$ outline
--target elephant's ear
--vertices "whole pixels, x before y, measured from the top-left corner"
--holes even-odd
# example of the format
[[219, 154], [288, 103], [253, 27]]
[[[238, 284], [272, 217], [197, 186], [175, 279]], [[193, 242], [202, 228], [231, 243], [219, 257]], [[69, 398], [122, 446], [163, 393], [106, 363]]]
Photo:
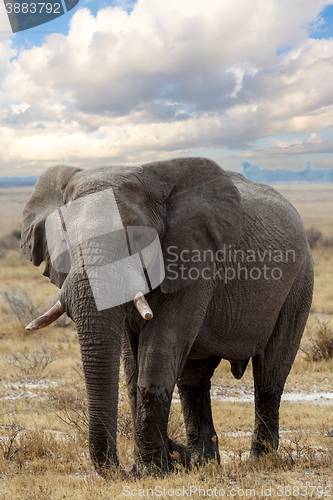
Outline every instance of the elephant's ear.
[[174, 179], [174, 185], [166, 202], [166, 231], [162, 244], [166, 276], [161, 286], [163, 293], [172, 292], [190, 284], [201, 277], [205, 279], [213, 279], [214, 269], [214, 260], [218, 260], [229, 244], [237, 244], [240, 238], [242, 229], [242, 212], [239, 192], [227, 172], [211, 160], [200, 158], [189, 158], [170, 161], [168, 172], [169, 179]]
[[35, 266], [39, 266], [43, 260], [46, 264], [43, 274], [50, 278], [51, 282], [55, 284], [60, 288], [67, 275], [59, 272], [53, 268], [51, 263], [47, 245], [45, 229], [45, 221], [49, 215], [64, 204], [64, 194], [68, 183], [77, 172], [81, 171], [81, 169], [67, 166], [56, 166], [48, 169], [40, 176], [28, 201], [23, 214], [23, 221], [21, 243], [22, 250], [25, 255]]

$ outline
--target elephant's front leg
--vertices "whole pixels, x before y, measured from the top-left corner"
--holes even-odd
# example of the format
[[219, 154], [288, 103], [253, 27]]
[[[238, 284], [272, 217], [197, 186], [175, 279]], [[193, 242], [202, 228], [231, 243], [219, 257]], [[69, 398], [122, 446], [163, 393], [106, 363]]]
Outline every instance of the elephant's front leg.
[[211, 408], [210, 390], [211, 384], [210, 380], [221, 359], [222, 358], [212, 356], [203, 360], [187, 360], [182, 374], [177, 384], [179, 390], [184, 417], [186, 426], [187, 444], [191, 452], [191, 463], [198, 463], [209, 460], [215, 460], [220, 461], [218, 446], [218, 440], [213, 423]]
[[[172, 396], [172, 390], [170, 393], [165, 388], [165, 395], [158, 394], [154, 385], [148, 391], [146, 387], [138, 387], [138, 375], [139, 371], [138, 362], [138, 339], [139, 335], [133, 323], [127, 325], [123, 339], [123, 358], [128, 394], [130, 402], [133, 422], [135, 441], [135, 454], [134, 461], [131, 472], [134, 473], [141, 469], [150, 472], [152, 468], [157, 467], [162, 470], [170, 469], [172, 466], [172, 460], [176, 459], [185, 465], [189, 462], [190, 456], [189, 452], [186, 447], [169, 439], [167, 433], [168, 418]], [[147, 367], [145, 363], [143, 372]]]
[[170, 469], [170, 464], [176, 460], [184, 464], [189, 463], [191, 458], [190, 450], [185, 446], [174, 442], [168, 438], [167, 431], [168, 420], [172, 396], [175, 385], [183, 370], [187, 357], [204, 319], [207, 307], [212, 293], [209, 284], [199, 282], [171, 295], [156, 295], [156, 302], [151, 304], [154, 314], [154, 318], [144, 326], [140, 333], [138, 347], [138, 357], [137, 406], [135, 422], [135, 449], [140, 467], [146, 468], [152, 463], [162, 470]]
[[173, 389], [167, 387], [163, 389], [154, 383], [142, 386], [139, 381], [137, 391], [137, 410], [135, 422], [135, 461], [140, 472], [166, 472], [172, 470], [174, 462], [180, 463], [185, 466], [189, 464], [191, 458], [189, 449], [181, 443], [174, 442], [169, 438], [167, 433], [168, 421], [172, 397]]
[[149, 387], [138, 387], [137, 396], [137, 408], [135, 438], [135, 452], [139, 466], [139, 469], [151, 472], [154, 466], [163, 472], [167, 469], [170, 462], [170, 456], [168, 443], [167, 426], [171, 400], [171, 394], [166, 390], [163, 392], [158, 391], [154, 384]]

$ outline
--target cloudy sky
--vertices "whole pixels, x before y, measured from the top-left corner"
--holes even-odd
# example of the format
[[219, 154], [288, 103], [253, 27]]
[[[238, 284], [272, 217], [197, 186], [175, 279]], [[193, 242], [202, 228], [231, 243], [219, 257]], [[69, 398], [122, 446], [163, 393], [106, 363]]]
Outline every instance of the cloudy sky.
[[321, 0], [180, 0], [94, 1], [81, 0], [76, 8], [65, 15], [40, 27], [12, 35], [4, 5], [0, 4], [0, 175], [27, 175], [39, 173], [50, 165], [61, 164], [88, 166], [120, 163], [130, 165], [178, 156], [207, 156], [231, 170], [239, 170], [243, 160], [268, 168], [303, 168], [307, 160], [316, 168], [333, 168], [333, 19], [333, 5]]

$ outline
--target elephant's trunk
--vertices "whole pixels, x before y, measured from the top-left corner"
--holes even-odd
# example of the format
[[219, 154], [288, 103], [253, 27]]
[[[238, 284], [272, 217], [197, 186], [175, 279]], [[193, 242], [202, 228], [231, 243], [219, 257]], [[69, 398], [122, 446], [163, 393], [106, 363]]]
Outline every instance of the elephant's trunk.
[[104, 319], [95, 317], [89, 327], [86, 320], [84, 326], [78, 325], [78, 332], [82, 359], [87, 391], [89, 415], [89, 441], [91, 457], [98, 471], [103, 473], [103, 469], [107, 469], [112, 465], [118, 465], [116, 446], [118, 400], [119, 368], [121, 348], [121, 339], [117, 331], [104, 333]]
[[118, 466], [116, 446], [119, 374], [122, 334], [122, 308], [118, 307], [111, 310], [97, 311], [87, 277], [69, 275], [66, 280], [62, 289], [61, 301], [67, 312], [76, 324], [79, 340], [87, 391], [89, 416], [89, 437], [90, 453], [96, 469], [101, 475], [113, 465]]

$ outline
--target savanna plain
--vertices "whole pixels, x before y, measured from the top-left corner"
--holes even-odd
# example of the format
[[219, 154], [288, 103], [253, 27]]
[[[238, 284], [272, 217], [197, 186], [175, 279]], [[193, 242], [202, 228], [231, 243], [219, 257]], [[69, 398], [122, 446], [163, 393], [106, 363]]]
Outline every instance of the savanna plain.
[[[212, 384], [213, 413], [220, 446], [221, 464], [210, 463], [188, 471], [180, 466], [167, 476], [134, 478], [124, 472], [111, 471], [109, 480], [104, 480], [95, 473], [89, 457], [86, 398], [78, 341], [74, 324], [67, 318], [62, 317], [55, 324], [37, 332], [27, 332], [24, 327], [57, 300], [57, 290], [42, 274], [44, 263], [37, 269], [23, 257], [19, 244], [22, 212], [32, 188], [0, 189], [0, 500], [47, 500], [70, 499], [80, 500], [134, 498], [272, 498], [333, 498], [333, 254], [333, 185], [283, 185], [275, 187], [294, 204], [300, 214], [308, 234], [315, 265], [315, 288], [312, 309], [295, 363], [287, 380], [280, 413], [280, 449], [255, 462], [249, 461], [250, 442], [254, 419], [252, 372], [250, 365], [241, 380], [234, 380], [227, 361], [222, 361], [215, 373]], [[126, 471], [131, 467], [133, 452], [132, 424], [123, 376], [121, 373], [119, 403], [118, 448], [120, 461]], [[173, 439], [185, 442], [185, 430], [179, 402], [175, 393], [170, 416], [169, 433]]]

